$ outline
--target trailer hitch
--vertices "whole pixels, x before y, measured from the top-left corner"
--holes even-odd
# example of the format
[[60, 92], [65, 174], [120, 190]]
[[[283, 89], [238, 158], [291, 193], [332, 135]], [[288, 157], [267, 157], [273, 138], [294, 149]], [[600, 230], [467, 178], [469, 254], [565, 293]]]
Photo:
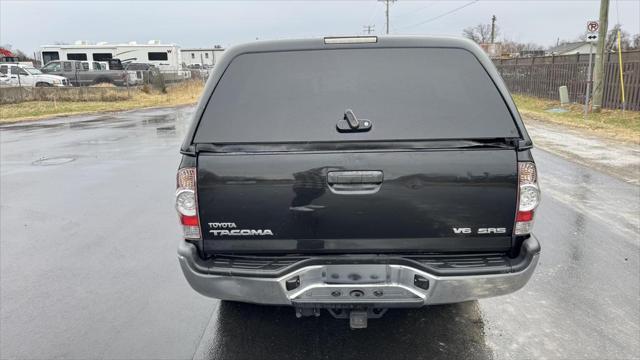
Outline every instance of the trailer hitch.
[[[349, 319], [349, 324], [351, 329], [363, 329], [368, 327], [368, 319], [375, 319], [380, 318], [385, 314], [388, 309], [386, 308], [358, 307], [342, 307], [338, 306], [334, 307], [324, 307], [335, 319]], [[317, 307], [295, 307], [296, 318], [314, 316], [319, 317], [321, 313], [321, 307]]]

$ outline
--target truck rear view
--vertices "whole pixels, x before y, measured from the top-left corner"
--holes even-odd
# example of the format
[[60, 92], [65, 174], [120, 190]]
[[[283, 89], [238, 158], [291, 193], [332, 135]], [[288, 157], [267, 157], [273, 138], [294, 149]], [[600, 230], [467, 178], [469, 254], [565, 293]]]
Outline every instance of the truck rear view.
[[540, 245], [530, 233], [539, 197], [536, 169], [530, 151], [532, 144], [508, 92], [487, 56], [474, 44], [463, 39], [422, 37], [402, 38], [359, 37], [264, 42], [230, 48], [211, 75], [181, 150], [183, 157], [178, 173], [176, 204], [185, 237], [178, 250], [181, 267], [192, 287], [203, 295], [225, 300], [294, 307], [298, 316], [319, 315], [322, 308], [339, 318], [349, 318], [353, 328], [366, 327], [368, 318], [380, 317], [389, 308], [460, 302], [510, 293], [524, 286], [536, 267]]

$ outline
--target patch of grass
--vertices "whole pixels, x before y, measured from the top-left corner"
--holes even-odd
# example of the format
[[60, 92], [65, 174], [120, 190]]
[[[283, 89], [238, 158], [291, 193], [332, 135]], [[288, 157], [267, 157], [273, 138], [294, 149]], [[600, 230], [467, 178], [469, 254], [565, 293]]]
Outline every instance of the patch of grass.
[[199, 81], [188, 81], [167, 87], [167, 92], [163, 93], [146, 88], [132, 88], [130, 98], [121, 100], [101, 101], [31, 101], [14, 104], [8, 104], [0, 105], [0, 123], [7, 123], [28, 120], [34, 120], [54, 116], [110, 111], [119, 111], [139, 108], [173, 106], [197, 103], [203, 89], [203, 84]]
[[569, 110], [565, 113], [553, 113], [546, 111], [553, 108], [560, 108], [559, 102], [551, 100], [515, 94], [514, 93], [513, 97], [520, 112], [523, 117], [566, 125], [573, 127], [585, 129], [591, 132], [607, 137], [636, 143], [640, 143], [640, 112], [636, 111], [627, 111], [603, 109], [600, 113], [593, 113], [591, 111], [585, 119], [583, 112], [583, 105], [577, 104], [566, 105], [562, 108]]

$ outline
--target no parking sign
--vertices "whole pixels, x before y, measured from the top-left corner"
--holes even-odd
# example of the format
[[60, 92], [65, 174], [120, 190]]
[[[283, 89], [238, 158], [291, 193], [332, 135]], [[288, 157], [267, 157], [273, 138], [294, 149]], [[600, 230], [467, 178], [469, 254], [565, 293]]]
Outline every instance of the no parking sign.
[[597, 41], [598, 37], [599, 23], [598, 21], [588, 21], [587, 24], [587, 33], [588, 31], [587, 37], [587, 41], [592, 42]]

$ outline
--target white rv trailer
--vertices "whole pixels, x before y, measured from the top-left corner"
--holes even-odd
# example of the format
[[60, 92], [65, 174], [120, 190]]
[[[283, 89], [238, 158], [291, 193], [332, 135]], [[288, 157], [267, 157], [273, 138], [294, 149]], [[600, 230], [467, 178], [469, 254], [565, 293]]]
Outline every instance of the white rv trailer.
[[188, 66], [198, 64], [204, 66], [214, 66], [218, 61], [224, 51], [223, 47], [217, 46], [211, 48], [193, 48], [181, 49], [182, 57], [183, 62]]
[[99, 62], [114, 58], [120, 59], [124, 63], [128, 62], [147, 63], [154, 64], [160, 71], [167, 72], [174, 72], [182, 70], [182, 58], [180, 47], [174, 44], [160, 44], [160, 41], [153, 40], [145, 44], [139, 44], [135, 42], [131, 42], [124, 44], [111, 44], [103, 42], [92, 44], [86, 41], [77, 41], [73, 44], [65, 45], [45, 45], [41, 46], [41, 57], [43, 65], [51, 61], [58, 60], [71, 60], [88, 61], [92, 67], [94, 62]]

